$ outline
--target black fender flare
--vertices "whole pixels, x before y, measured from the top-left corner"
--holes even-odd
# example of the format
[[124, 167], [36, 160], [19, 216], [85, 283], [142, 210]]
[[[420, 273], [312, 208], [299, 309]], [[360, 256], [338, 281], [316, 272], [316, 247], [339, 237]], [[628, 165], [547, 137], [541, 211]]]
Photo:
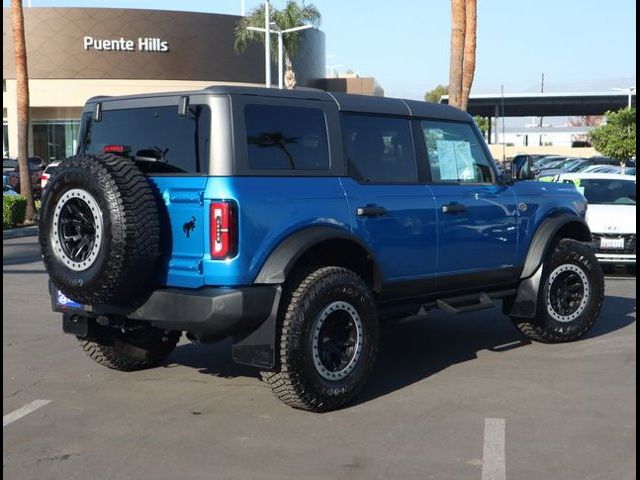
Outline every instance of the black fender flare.
[[311, 248], [320, 243], [329, 240], [346, 240], [352, 242], [360, 247], [365, 251], [372, 262], [374, 271], [374, 289], [379, 290], [382, 284], [382, 276], [374, 255], [369, 246], [356, 236], [347, 231], [326, 226], [316, 226], [299, 230], [285, 238], [268, 256], [254, 282], [256, 284], [280, 284], [284, 283], [289, 273], [299, 258]]
[[530, 245], [521, 275], [521, 279], [515, 299], [511, 302], [505, 303], [505, 313], [511, 316], [523, 318], [534, 318], [537, 312], [538, 294], [541, 283], [544, 260], [553, 243], [564, 228], [568, 233], [562, 237], [590, 243], [592, 239], [590, 230], [584, 219], [575, 215], [567, 213], [561, 213], [545, 219], [538, 228]]
[[353, 242], [362, 248], [371, 259], [374, 270], [374, 288], [378, 288], [382, 281], [379, 268], [369, 247], [358, 238], [346, 231], [326, 226], [316, 226], [297, 231], [284, 239], [268, 256], [256, 278], [253, 284], [277, 284], [277, 290], [269, 317], [259, 326], [254, 330], [243, 336], [235, 337], [232, 347], [232, 355], [235, 362], [240, 364], [252, 366], [267, 370], [273, 369], [276, 364], [276, 352], [278, 324], [277, 319], [283, 284], [288, 274], [302, 255], [315, 245], [328, 240], [347, 240]]
[[592, 238], [590, 230], [584, 219], [575, 215], [565, 213], [549, 217], [543, 221], [537, 230], [530, 245], [521, 276], [522, 279], [532, 277], [541, 265], [553, 241], [557, 236], [560, 230], [568, 226], [574, 227], [573, 234], [566, 237], [585, 242], [590, 242]]

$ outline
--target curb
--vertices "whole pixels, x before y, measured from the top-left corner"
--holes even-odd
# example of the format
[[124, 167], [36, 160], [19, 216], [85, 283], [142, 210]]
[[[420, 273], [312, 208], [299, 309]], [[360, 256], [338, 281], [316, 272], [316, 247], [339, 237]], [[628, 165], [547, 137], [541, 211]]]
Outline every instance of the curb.
[[10, 239], [18, 238], [27, 237], [38, 235], [38, 226], [31, 226], [27, 227], [22, 227], [5, 230], [3, 230], [3, 240]]

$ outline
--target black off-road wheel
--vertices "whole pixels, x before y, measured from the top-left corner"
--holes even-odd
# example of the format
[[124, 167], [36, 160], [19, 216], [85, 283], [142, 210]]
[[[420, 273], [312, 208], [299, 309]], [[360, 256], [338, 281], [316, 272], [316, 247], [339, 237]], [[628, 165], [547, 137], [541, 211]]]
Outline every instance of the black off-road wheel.
[[376, 306], [367, 286], [360, 277], [350, 270], [340, 267], [322, 267], [308, 274], [299, 282], [294, 282], [285, 289], [281, 306], [279, 356], [276, 372], [261, 372], [262, 379], [270, 386], [275, 396], [288, 405], [300, 409], [317, 412], [322, 412], [337, 409], [352, 400], [365, 384], [374, 364], [377, 352], [378, 338], [378, 322]]
[[68, 297], [82, 304], [122, 303], [129, 301], [148, 287], [160, 255], [160, 209], [150, 182], [130, 159], [113, 155], [78, 155], [63, 162], [45, 191], [39, 218], [39, 238], [44, 264], [54, 285]]
[[172, 331], [168, 332], [152, 327], [146, 327], [125, 332], [109, 327], [96, 327], [95, 332], [88, 339], [79, 339], [82, 348], [89, 357], [99, 364], [109, 368], [121, 371], [134, 371], [157, 367], [170, 355], [180, 338], [181, 332]]
[[537, 313], [533, 319], [513, 318], [514, 322], [524, 335], [533, 340], [548, 343], [560, 343], [576, 340], [585, 335], [592, 328], [600, 313], [604, 298], [604, 276], [600, 265], [592, 249], [584, 243], [568, 239], [562, 239], [549, 253], [543, 266], [543, 273], [538, 298]]

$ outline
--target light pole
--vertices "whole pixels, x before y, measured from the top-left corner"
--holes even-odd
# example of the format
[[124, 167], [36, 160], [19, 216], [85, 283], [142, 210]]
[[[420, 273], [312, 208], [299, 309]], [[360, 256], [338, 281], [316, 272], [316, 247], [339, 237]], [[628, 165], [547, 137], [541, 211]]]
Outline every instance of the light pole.
[[613, 88], [611, 89], [615, 91], [626, 92], [628, 93], [628, 109], [632, 109], [632, 95], [636, 90], [636, 86], [632, 86], [634, 87], [622, 88]]
[[264, 28], [265, 36], [265, 84], [266, 88], [271, 88], [271, 68], [270, 35], [270, 17], [269, 0], [265, 0], [265, 30]]
[[[283, 60], [284, 56], [283, 37], [284, 34], [305, 30], [314, 27], [311, 25], [305, 25], [284, 30], [281, 30], [275, 22], [269, 22], [266, 28], [252, 27], [247, 27], [247, 29], [253, 31], [273, 33], [278, 35], [278, 69], [279, 67], [278, 76], [279, 77], [278, 84], [279, 88], [283, 89]], [[265, 44], [271, 43], [267, 39], [267, 35], [265, 35]], [[265, 51], [268, 49], [265, 46]], [[270, 88], [270, 81], [268, 85]]]

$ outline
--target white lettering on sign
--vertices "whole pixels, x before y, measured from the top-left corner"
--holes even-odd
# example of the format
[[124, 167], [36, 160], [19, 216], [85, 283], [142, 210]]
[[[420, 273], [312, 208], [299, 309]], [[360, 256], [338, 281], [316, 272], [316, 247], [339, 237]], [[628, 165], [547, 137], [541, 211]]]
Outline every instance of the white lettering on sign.
[[83, 36], [83, 46], [84, 50], [88, 51], [92, 50], [97, 51], [116, 51], [133, 52], [137, 50], [144, 52], [169, 52], [169, 42], [156, 37], [142, 37], [137, 39], [137, 41], [126, 39], [122, 37], [118, 39], [99, 39], [89, 36]]

